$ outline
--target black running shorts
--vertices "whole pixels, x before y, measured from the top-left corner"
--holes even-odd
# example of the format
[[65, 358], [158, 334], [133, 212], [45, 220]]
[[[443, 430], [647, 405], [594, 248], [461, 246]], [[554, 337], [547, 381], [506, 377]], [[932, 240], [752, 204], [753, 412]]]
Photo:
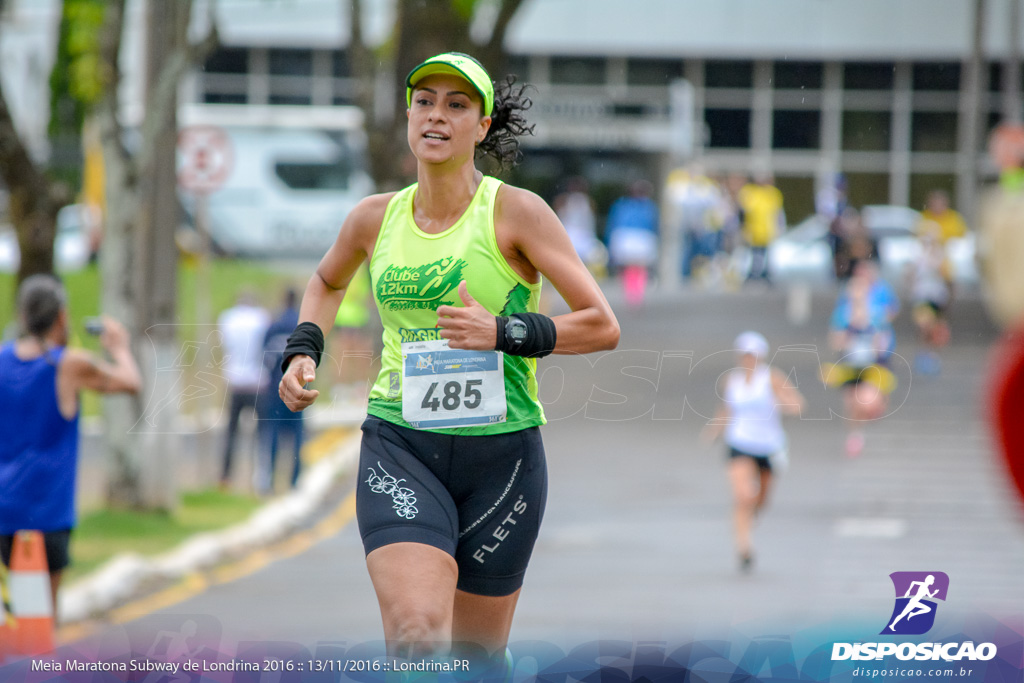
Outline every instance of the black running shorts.
[[759, 470], [770, 473], [772, 472], [772, 467], [770, 457], [765, 455], [758, 455], [739, 450], [730, 446], [728, 449], [728, 457], [730, 460], [734, 458], [747, 457], [753, 459]]
[[418, 542], [436, 547], [454, 556], [459, 569], [458, 588], [468, 593], [490, 596], [510, 595], [521, 587], [545, 509], [547, 485], [546, 463], [539, 428], [534, 427], [511, 433], [482, 436], [459, 436], [407, 428], [370, 416], [363, 423], [357, 494], [357, 519], [366, 554], [385, 545], [401, 542]]
[[[44, 543], [49, 572], [63, 571], [70, 563], [69, 545], [71, 530], [57, 530], [43, 533]], [[0, 535], [0, 560], [5, 566], [9, 566], [14, 539], [14, 535]]]

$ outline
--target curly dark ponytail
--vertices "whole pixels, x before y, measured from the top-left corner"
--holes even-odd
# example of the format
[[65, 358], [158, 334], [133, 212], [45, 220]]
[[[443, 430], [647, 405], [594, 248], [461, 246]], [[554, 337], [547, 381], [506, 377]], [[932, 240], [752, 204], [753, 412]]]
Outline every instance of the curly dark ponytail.
[[514, 167], [522, 157], [519, 147], [518, 137], [533, 134], [534, 125], [528, 125], [522, 113], [532, 106], [532, 100], [523, 93], [531, 86], [526, 84], [516, 85], [517, 77], [509, 74], [504, 81], [496, 83], [491, 125], [486, 138], [477, 145], [477, 157], [489, 156], [494, 158], [503, 170]]

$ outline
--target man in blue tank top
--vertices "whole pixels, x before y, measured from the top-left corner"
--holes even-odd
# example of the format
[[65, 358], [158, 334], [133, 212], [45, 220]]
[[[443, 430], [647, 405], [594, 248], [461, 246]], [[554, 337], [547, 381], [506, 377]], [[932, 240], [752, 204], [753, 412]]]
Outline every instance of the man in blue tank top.
[[69, 564], [68, 543], [75, 520], [74, 496], [78, 454], [79, 391], [87, 389], [102, 393], [139, 392], [142, 377], [130, 352], [130, 338], [122, 324], [104, 316], [100, 341], [110, 358], [104, 359], [82, 349], [66, 349], [70, 326], [64, 289], [58, 280], [48, 274], [28, 277], [19, 288], [17, 300], [21, 337], [0, 347], [0, 467], [0, 559], [9, 566], [13, 536], [18, 530], [38, 530], [44, 533], [54, 606], [62, 570]]

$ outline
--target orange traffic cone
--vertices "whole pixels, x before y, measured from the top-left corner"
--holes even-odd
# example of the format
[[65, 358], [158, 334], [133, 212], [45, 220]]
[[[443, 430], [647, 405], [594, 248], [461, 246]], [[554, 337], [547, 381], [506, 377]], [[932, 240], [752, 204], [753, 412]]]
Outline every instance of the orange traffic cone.
[[54, 647], [54, 613], [43, 534], [38, 531], [18, 531], [12, 545], [9, 579], [9, 587], [11, 598], [11, 608], [15, 621], [12, 631], [14, 653], [18, 655], [39, 655], [52, 651]]
[[13, 617], [10, 612], [10, 601], [8, 587], [8, 578], [6, 566], [0, 561], [0, 663], [1, 665], [12, 652], [12, 645], [14, 636], [13, 627]]

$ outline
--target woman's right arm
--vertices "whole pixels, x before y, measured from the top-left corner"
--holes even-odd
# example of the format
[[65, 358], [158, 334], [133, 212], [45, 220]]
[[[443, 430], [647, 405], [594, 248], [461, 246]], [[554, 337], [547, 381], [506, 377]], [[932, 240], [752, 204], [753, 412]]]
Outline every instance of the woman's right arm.
[[[363, 261], [371, 257], [387, 206], [394, 193], [366, 197], [347, 216], [334, 243], [324, 256], [307, 284], [300, 308], [299, 322], [311, 322], [317, 325], [326, 337], [332, 328], [349, 283]], [[320, 394], [304, 387], [315, 379], [316, 363], [308, 355], [294, 355], [290, 361], [279, 386], [280, 397], [293, 412], [298, 412], [312, 404]]]

